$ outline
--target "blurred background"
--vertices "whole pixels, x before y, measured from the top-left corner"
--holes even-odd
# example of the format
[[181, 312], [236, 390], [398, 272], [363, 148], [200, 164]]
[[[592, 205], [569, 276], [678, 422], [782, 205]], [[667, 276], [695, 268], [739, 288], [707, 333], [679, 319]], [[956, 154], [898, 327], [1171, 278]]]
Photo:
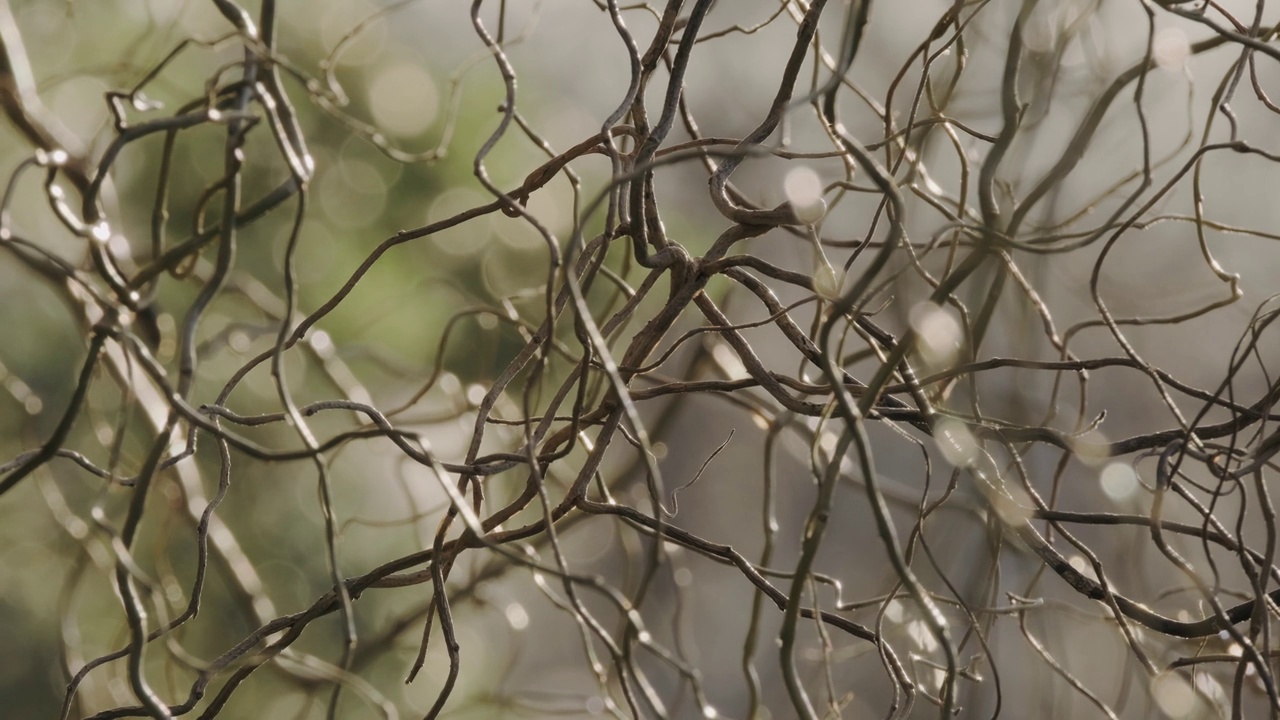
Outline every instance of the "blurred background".
[[[1081, 374], [1005, 365], [967, 373], [931, 398], [964, 421], [941, 443], [906, 423], [869, 423], [877, 471], [917, 575], [940, 602], [959, 648], [961, 717], [1210, 717], [1269, 706], [1264, 685], [1231, 636], [1183, 640], [1134, 627], [1127, 638], [1102, 604], [1083, 599], [1012, 533], [970, 474], [982, 445], [963, 425], [1050, 426], [1079, 444], [1068, 450], [1041, 442], [985, 446], [990, 462], [1064, 512], [1152, 514], [1153, 453], [1106, 454], [1106, 443], [1239, 416], [1203, 396], [1216, 393], [1244, 407], [1268, 395], [1279, 348], [1262, 322], [1277, 291], [1275, 158], [1213, 144], [1237, 141], [1268, 151], [1280, 136], [1266, 92], [1278, 82], [1271, 54], [1245, 55], [1222, 16], [1265, 29], [1277, 20], [1264, 4], [1220, 2], [1213, 28], [1145, 3], [879, 1], [837, 103], [843, 126], [891, 170], [906, 195], [905, 234], [865, 311], [897, 337], [912, 327], [939, 356], [918, 358], [926, 376], [970, 359], [1015, 358], [1033, 362], [1120, 358]], [[325, 304], [388, 239], [493, 201], [478, 177], [513, 190], [550, 157], [591, 138], [625, 97], [632, 70], [605, 3], [565, 0], [476, 2], [477, 15], [516, 73], [518, 123], [497, 134], [508, 108], [498, 62], [479, 37], [466, 2], [278, 2], [276, 61], [315, 167], [296, 247], [293, 325]], [[281, 361], [297, 405], [343, 397], [390, 412], [447, 463], [466, 456], [480, 404], [544, 317], [552, 260], [547, 241], [528, 220], [493, 212], [390, 248]], [[80, 455], [54, 458], [0, 496], [0, 715], [17, 718], [86, 717], [137, 704], [123, 659], [88, 672], [67, 701], [68, 681], [86, 662], [130, 644], [117, 581], [118, 535], [134, 494], [117, 480], [137, 473], [158, 435], [144, 407], [165, 397], [98, 368], [62, 447]], [[626, 646], [649, 685], [645, 717], [793, 717], [777, 648], [784, 614], [734, 567], [667, 541], [661, 566], [643, 583], [652, 541], [623, 519], [572, 512], [559, 529], [564, 564], [636, 601], [647, 637]], [[28, 67], [43, 122], [91, 174], [121, 136], [107, 96], [145, 84], [144, 99], [120, 104], [129, 127], [172, 115], [240, 76], [245, 46], [214, 2], [11, 0], [0, 12], [11, 79]], [[824, 471], [843, 431], [838, 421], [789, 413], [756, 387], [737, 393], [692, 393], [638, 402], [675, 526], [774, 570], [767, 579], [787, 592]], [[562, 580], [481, 548], [459, 556], [449, 582], [462, 666], [446, 717], [630, 716], [606, 645], [583, 620], [590, 614], [617, 640], [635, 630], [607, 595], [579, 585], [581, 609], [570, 613]], [[271, 620], [307, 610], [333, 586], [317, 472], [312, 462], [262, 459], [237, 448], [208, 539], [214, 548], [198, 616], [147, 650], [146, 677], [171, 704], [185, 699], [201, 668]], [[32, 270], [14, 237], [98, 280], [89, 245], [53, 207], [31, 134], [18, 127], [8, 91], [9, 122], [0, 123], [0, 175], [10, 179], [0, 250], [0, 461], [9, 472], [54, 433], [76, 394], [93, 321], [66, 282]], [[847, 456], [806, 600], [878, 631], [921, 694], [905, 707], [875, 645], [801, 619], [795, 663], [821, 715], [936, 717], [944, 667], [938, 642], [898, 584], [852, 455]], [[353, 603], [358, 643], [344, 677], [342, 613], [315, 619], [285, 655], [248, 677], [222, 710], [223, 717], [415, 717], [429, 713], [450, 668], [437, 617], [421, 676], [407, 684], [428, 620], [430, 577], [365, 591]], [[774, 229], [734, 249], [812, 279], [828, 261], [848, 289], [888, 231], [881, 196], [803, 103], [764, 144], [781, 152], [748, 158], [732, 177], [744, 201], [774, 208], [815, 178], [828, 211], [812, 232]], [[124, 144], [104, 175], [99, 204], [111, 228], [105, 247], [131, 275], [219, 222], [227, 126], [210, 121], [179, 133], [167, 158], [163, 131]], [[690, 56], [681, 115], [664, 146], [700, 137], [742, 139], [765, 119], [808, 3], [740, 0], [713, 4]], [[448, 501], [433, 472], [381, 439], [360, 439], [325, 451], [340, 576], [352, 578], [429, 548]], [[1071, 539], [1037, 525], [1077, 570], [1096, 578], [1095, 559], [1117, 590], [1181, 621], [1254, 597], [1247, 560], [1193, 536], [1168, 538], [1207, 593], [1154, 544], [1146, 526], [1073, 524]], [[286, 310], [285, 260], [297, 209], [293, 199], [241, 228], [231, 274], [199, 323], [191, 406], [212, 403], [249, 360], [274, 347]], [[157, 474], [131, 555], [147, 578], [151, 628], [186, 609], [197, 570], [197, 522], [219, 490], [219, 448], [205, 436], [188, 459]], [[921, 305], [978, 236], [981, 173], [1004, 122], [1001, 82], [1018, 13], [1022, 13], [1018, 129], [990, 185], [1005, 220], [1065, 156], [1077, 162], [1052, 180], [1008, 242], [1006, 271], [984, 265], [945, 307]], [[527, 209], [565, 254], [600, 232], [611, 169], [604, 154], [584, 154], [528, 198]], [[217, 263], [210, 248], [153, 274], [139, 337], [155, 324], [154, 360], [176, 383], [180, 329]], [[697, 256], [729, 225], [709, 199], [706, 167], [694, 157], [659, 167], [654, 185], [667, 235]], [[747, 337], [763, 366], [807, 384], [825, 383], [742, 286], [716, 276], [704, 290]], [[1224, 487], [1206, 467], [1188, 461], [1183, 480], [1235, 537], [1264, 553], [1270, 538], [1259, 486]], [[657, 374], [634, 384], [747, 378], [745, 362], [721, 336], [705, 332], [679, 346]], [[642, 454], [617, 437], [598, 474], [617, 502], [653, 514]], [[245, 141], [242, 192], [249, 205], [290, 178], [271, 132], [256, 126]], [[851, 3], [830, 2], [799, 76], [798, 98], [827, 80]], [[243, 417], [283, 411], [269, 361], [253, 367], [220, 404]], [[645, 276], [620, 242], [603, 262], [620, 282], [601, 280], [588, 297], [600, 323]], [[769, 283], [798, 325], [814, 336], [818, 322], [813, 287]], [[274, 451], [301, 447], [297, 429], [283, 422], [235, 430]], [[485, 478], [488, 513], [521, 494], [526, 474], [516, 471]], [[618, 354], [668, 295], [664, 279], [614, 337]], [[621, 10], [641, 53], [658, 27], [662, 6]], [[367, 426], [365, 417], [335, 412], [307, 417], [320, 440]], [[587, 460], [587, 435], [547, 478], [562, 493]], [[519, 452], [524, 431], [513, 423], [488, 429], [484, 452]], [[494, 417], [521, 418], [527, 373], [498, 397]], [[541, 408], [574, 365], [561, 357], [530, 392]], [[1168, 500], [1166, 520], [1209, 526], [1191, 500]], [[657, 122], [669, 76], [661, 69], [645, 90], [650, 123]], [[649, 361], [706, 320], [689, 308]], [[1078, 152], [1071, 140], [1103, 98], [1111, 104]], [[845, 367], [869, 382], [881, 360], [865, 351]], [[972, 322], [990, 296], [991, 328], [975, 349]], [[910, 144], [884, 143], [890, 126], [920, 123]], [[559, 562], [544, 535], [526, 541], [545, 565]], [[572, 323], [561, 322], [554, 337], [580, 352]], [[1256, 446], [1255, 425], [1220, 442]], [[506, 529], [542, 517], [536, 501]], [[1103, 307], [1123, 330], [1123, 342], [1103, 323]], [[166, 216], [155, 213], [159, 188], [167, 188]], [[1150, 71], [1116, 82], [1147, 57]]]

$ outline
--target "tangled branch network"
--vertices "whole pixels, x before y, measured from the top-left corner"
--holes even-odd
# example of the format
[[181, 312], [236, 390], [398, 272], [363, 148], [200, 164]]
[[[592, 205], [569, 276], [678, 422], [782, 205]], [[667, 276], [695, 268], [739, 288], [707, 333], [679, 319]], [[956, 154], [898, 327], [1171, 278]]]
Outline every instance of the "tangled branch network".
[[85, 3], [0, 3], [0, 104], [7, 119], [0, 247], [4, 274], [0, 604], [10, 659], [0, 663], [2, 705], [27, 717], [1072, 717], [1276, 717], [1280, 570], [1276, 563], [1277, 343], [1276, 162], [1277, 12], [1263, 0], [937, 0], [906, 3], [819, 0], [298, 3], [209, 1], [100, 17]]

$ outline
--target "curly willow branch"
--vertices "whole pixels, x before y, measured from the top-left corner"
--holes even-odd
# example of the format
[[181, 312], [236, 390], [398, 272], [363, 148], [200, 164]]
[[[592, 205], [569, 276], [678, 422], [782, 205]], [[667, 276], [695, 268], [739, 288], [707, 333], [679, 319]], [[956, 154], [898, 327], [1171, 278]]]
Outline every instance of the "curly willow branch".
[[0, 91], [7, 179], [0, 206], [4, 343], [0, 350], [0, 594], [10, 655], [60, 665], [60, 684], [10, 662], [0, 674], [5, 710], [31, 717], [695, 717], [1149, 717], [1280, 717], [1275, 630], [1280, 604], [1272, 482], [1280, 442], [1275, 235], [1269, 195], [1280, 152], [1265, 129], [1280, 113], [1269, 95], [1280, 15], [1263, 0], [1246, 16], [1208, 0], [954, 0], [936, 4], [810, 0], [373, 3], [213, 2], [102, 18], [95, 11], [0, 3]]

